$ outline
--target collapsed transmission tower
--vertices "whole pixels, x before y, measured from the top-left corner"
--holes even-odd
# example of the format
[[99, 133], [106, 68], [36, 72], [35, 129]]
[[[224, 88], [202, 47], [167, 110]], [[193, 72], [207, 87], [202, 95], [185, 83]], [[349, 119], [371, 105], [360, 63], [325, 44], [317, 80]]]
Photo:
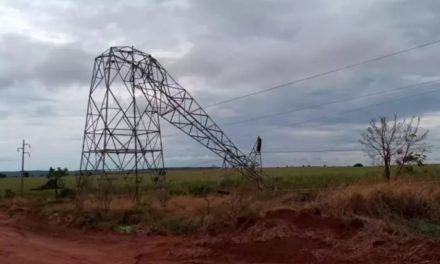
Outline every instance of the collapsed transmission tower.
[[[140, 180], [140, 174], [146, 172], [152, 172], [160, 182], [165, 173], [161, 135], [160, 120], [164, 119], [201, 144], [225, 160], [232, 167], [240, 168], [243, 174], [256, 180], [260, 185], [265, 184], [265, 176], [253, 168], [252, 163], [246, 155], [238, 149], [193, 97], [183, 87], [179, 85], [158, 61], [150, 55], [131, 47], [123, 46], [121, 47], [111, 47], [95, 59], [88, 104], [80, 168], [82, 175], [99, 174], [104, 175], [114, 172], [122, 173], [126, 175], [134, 175], [137, 185]], [[136, 196], [138, 191], [136, 186]]]

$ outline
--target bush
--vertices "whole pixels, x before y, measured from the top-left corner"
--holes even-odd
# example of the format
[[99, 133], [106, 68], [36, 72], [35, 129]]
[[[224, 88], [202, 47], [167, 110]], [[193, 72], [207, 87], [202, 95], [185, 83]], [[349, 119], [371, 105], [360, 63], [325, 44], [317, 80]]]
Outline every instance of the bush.
[[352, 166], [354, 167], [364, 167], [362, 163], [357, 163]]

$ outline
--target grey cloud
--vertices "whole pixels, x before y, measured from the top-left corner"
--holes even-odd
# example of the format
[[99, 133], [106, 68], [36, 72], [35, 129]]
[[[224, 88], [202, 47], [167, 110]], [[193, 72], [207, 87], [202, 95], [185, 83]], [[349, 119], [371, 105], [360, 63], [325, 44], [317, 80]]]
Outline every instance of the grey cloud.
[[12, 157], [6, 156], [0, 156], [0, 163], [5, 162], [12, 162], [17, 160], [17, 159]]
[[2, 80], [3, 88], [14, 86], [18, 89], [22, 89], [27, 86], [42, 86], [48, 88], [64, 88], [73, 84], [84, 84], [89, 82], [93, 60], [91, 55], [86, 53], [78, 46], [74, 44], [53, 44], [35, 40], [26, 36], [14, 34], [0, 35], [0, 56], [1, 60], [0, 67], [2, 70], [0, 74], [0, 80]]
[[52, 117], [56, 116], [56, 113], [51, 105], [42, 105], [37, 107], [36, 108], [34, 114], [35, 115], [41, 117]]
[[[177, 1], [126, 1], [118, 0], [110, 2], [99, 0], [97, 1], [67, 1], [63, 3], [40, 4], [36, 2], [20, 1], [11, 4], [19, 9], [22, 14], [28, 16], [30, 21], [37, 27], [42, 28], [49, 32], [56, 32], [74, 41], [81, 42], [82, 46], [95, 52], [100, 52], [112, 45], [134, 45], [143, 49], [160, 49], [172, 48], [184, 35], [181, 29], [181, 11], [184, 7]], [[45, 14], [45, 16], [35, 16], [34, 13]], [[24, 3], [31, 7], [23, 7]]]
[[[179, 76], [192, 75], [205, 79], [215, 93], [224, 97], [232, 91], [237, 92], [266, 88], [274, 85], [347, 64], [419, 43], [421, 40], [414, 35], [410, 40], [408, 37], [413, 29], [401, 26], [397, 21], [404, 21], [407, 17], [390, 12], [400, 4], [396, 3], [385, 5], [381, 2], [347, 4], [342, 13], [337, 13], [337, 8], [333, 8], [327, 3], [297, 4], [293, 2], [281, 2], [275, 5], [260, 1], [244, 8], [234, 1], [228, 4], [209, 1], [194, 2], [189, 12], [196, 15], [194, 20], [203, 26], [203, 30], [189, 32], [195, 44], [190, 52], [182, 59], [172, 65], [172, 72], [176, 72]], [[410, 64], [403, 60], [397, 69], [389, 69], [397, 64], [393, 61], [383, 64], [372, 64], [365, 73], [358, 75], [357, 71], [351, 72], [359, 78], [365, 78], [369, 72], [371, 78], [381, 77], [390, 73], [397, 74], [413, 74], [415, 68], [422, 68], [425, 75], [437, 75], [435, 68], [426, 57], [419, 54], [417, 60], [410, 56]], [[276, 26], [290, 27], [299, 25], [300, 30], [289, 33], [290, 38], [280, 38], [277, 33]], [[422, 28], [427, 25], [436, 25], [434, 21], [417, 16]], [[287, 21], [272, 24], [266, 21], [279, 16], [284, 17]], [[423, 6], [423, 12], [435, 15], [435, 10], [430, 10], [428, 6]], [[262, 18], [260, 24], [249, 23], [258, 17]], [[423, 40], [430, 40], [438, 32]], [[325, 7], [336, 11], [326, 12]], [[381, 8], [386, 10], [381, 13], [376, 12]], [[303, 21], [296, 21], [299, 14]], [[370, 13], [376, 19], [371, 19]], [[242, 30], [237, 35], [236, 30]], [[350, 90], [359, 92], [356, 88]], [[243, 5], [250, 4], [245, 1]]]
[[58, 101], [58, 100], [50, 98], [44, 97], [35, 96], [23, 95], [11, 95], [8, 97], [9, 101], [12, 101], [22, 103], [27, 103], [31, 102], [33, 103], [38, 102], [42, 102], [53, 103]]
[[0, 120], [4, 120], [6, 119], [12, 114], [11, 111], [4, 110], [0, 110]]
[[56, 47], [49, 51], [46, 58], [36, 70], [36, 75], [41, 76], [41, 79], [55, 86], [58, 85], [68, 85], [74, 83], [88, 84], [90, 79], [93, 60], [93, 56], [83, 51], [74, 45], [68, 45], [70, 46]]
[[[44, 134], [47, 115], [53, 123], [64, 121], [70, 125], [59, 133], [67, 135], [76, 128], [80, 136], [84, 121], [60, 115], [63, 111], [77, 117], [85, 106], [93, 58], [111, 45], [132, 45], [157, 57], [172, 75], [185, 86], [202, 105], [206, 105], [349, 64], [428, 41], [440, 38], [439, 19], [440, 3], [431, 0], [421, 3], [408, 0], [394, 1], [256, 1], [221, 1], [207, 0], [186, 1], [106, 1], [90, 1], [41, 2], [33, 1], [10, 1], [5, 4], [19, 11], [32, 30], [18, 34], [0, 34], [0, 89], [1, 95], [9, 98], [1, 103], [22, 114], [24, 124], [34, 124]], [[437, 86], [431, 86], [401, 91], [300, 111], [294, 113], [223, 127], [228, 136], [247, 153], [258, 135], [263, 136], [265, 149], [312, 149], [356, 146], [359, 133], [373, 117], [397, 114], [402, 117], [414, 114], [424, 115], [438, 111], [439, 93], [410, 97], [404, 100], [375, 105], [379, 102], [412, 95]], [[221, 124], [277, 112], [319, 104], [335, 100], [389, 89], [440, 77], [437, 70], [440, 57], [437, 45], [302, 83], [207, 109], [216, 122]], [[163, 139], [167, 165], [185, 165], [185, 157], [200, 160], [211, 154], [192, 140], [184, 135]], [[270, 165], [320, 163], [349, 164], [353, 161], [365, 158], [361, 154], [304, 154], [269, 154], [263, 159]], [[68, 100], [58, 98], [70, 95], [64, 91], [76, 88], [85, 95], [69, 102], [73, 110], [67, 110]], [[154, 55], [183, 49], [190, 47], [184, 55], [170, 57]], [[75, 164], [78, 152], [63, 155], [69, 158], [68, 164]], [[164, 124], [164, 135], [176, 132]], [[346, 111], [368, 105], [372, 107], [350, 112]], [[26, 106], [18, 104], [20, 100], [26, 101]], [[64, 148], [52, 151], [69, 151]], [[311, 119], [308, 123], [298, 124]]]

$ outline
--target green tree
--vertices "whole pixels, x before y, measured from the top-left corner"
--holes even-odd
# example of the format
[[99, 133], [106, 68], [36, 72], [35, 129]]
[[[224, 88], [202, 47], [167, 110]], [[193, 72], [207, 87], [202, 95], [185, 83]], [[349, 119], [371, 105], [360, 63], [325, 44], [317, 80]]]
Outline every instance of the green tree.
[[56, 169], [50, 167], [47, 177], [48, 179], [48, 186], [53, 187], [53, 188], [55, 192], [55, 197], [57, 200], [59, 196], [58, 189], [63, 188], [64, 182], [62, 178], [63, 177], [68, 175], [68, 169], [66, 168], [62, 169], [59, 167]]

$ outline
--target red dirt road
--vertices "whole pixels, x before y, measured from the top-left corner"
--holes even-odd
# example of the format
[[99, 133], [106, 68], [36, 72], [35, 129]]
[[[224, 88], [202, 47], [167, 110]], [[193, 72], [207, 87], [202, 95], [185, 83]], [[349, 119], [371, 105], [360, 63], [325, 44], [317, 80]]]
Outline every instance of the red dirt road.
[[157, 236], [137, 236], [112, 233], [83, 232], [79, 230], [64, 228], [56, 228], [17, 218], [0, 211], [0, 264], [42, 263], [47, 264], [58, 263], [168, 263], [347, 263], [440, 263], [440, 245], [425, 239], [406, 238], [401, 235], [396, 235], [381, 228], [376, 224], [358, 220], [345, 223], [336, 218], [322, 216], [317, 212], [308, 211], [296, 212], [289, 210], [277, 210], [266, 214], [266, 216], [252, 219], [240, 219], [238, 227], [213, 230], [210, 235], [197, 235], [189, 237]]
[[167, 248], [167, 244], [173, 242], [173, 238], [165, 237], [137, 237], [119, 234], [88, 233], [84, 233], [78, 230], [64, 230], [40, 227], [37, 228], [15, 224], [3, 214], [0, 214], [0, 263], [5, 264], [10, 264], [33, 263], [37, 264], [67, 263], [95, 263], [99, 264], [108, 263], [137, 263], [137, 255], [146, 254], [154, 257], [154, 253], [160, 258], [154, 259], [150, 263], [177, 263], [159, 259], [167, 253], [159, 249], [162, 248]]

